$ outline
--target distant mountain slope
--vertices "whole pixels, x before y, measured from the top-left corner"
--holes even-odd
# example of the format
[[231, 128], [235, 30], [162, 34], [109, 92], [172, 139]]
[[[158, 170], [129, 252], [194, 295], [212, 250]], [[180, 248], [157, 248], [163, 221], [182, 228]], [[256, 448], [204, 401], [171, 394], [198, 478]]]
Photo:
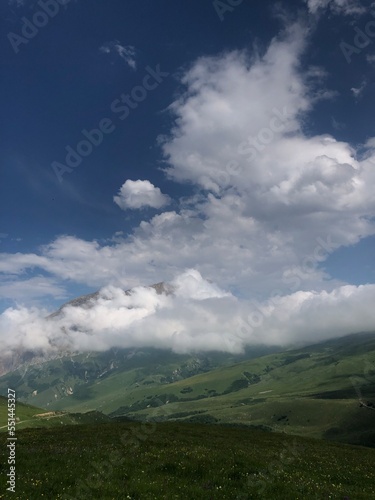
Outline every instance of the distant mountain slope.
[[82, 412], [97, 410], [114, 417], [124, 417], [136, 419], [215, 421], [256, 425], [288, 433], [330, 438], [358, 444], [375, 445], [375, 334], [357, 334], [294, 350], [270, 353], [250, 351], [243, 357], [231, 357], [225, 354], [181, 355], [155, 349], [133, 350], [113, 350], [109, 352], [83, 355], [51, 361], [40, 366], [30, 367], [25, 373], [15, 372], [0, 378], [0, 392], [4, 393], [7, 387], [14, 387], [21, 399], [49, 409]]
[[20, 400], [45, 407], [54, 406], [58, 403], [72, 405], [71, 400], [78, 405], [89, 400], [93, 387], [101, 384], [110, 377], [115, 377], [122, 389], [132, 386], [136, 388], [142, 386], [167, 386], [172, 383], [200, 373], [205, 373], [215, 368], [228, 365], [254, 357], [258, 357], [279, 350], [274, 348], [265, 347], [249, 350], [245, 354], [233, 356], [226, 353], [178, 354], [165, 350], [160, 350], [152, 348], [140, 349], [114, 349], [101, 353], [84, 353], [52, 360], [34, 365], [22, 365], [20, 369], [7, 374], [0, 378], [0, 394], [5, 394], [8, 387], [14, 388]]

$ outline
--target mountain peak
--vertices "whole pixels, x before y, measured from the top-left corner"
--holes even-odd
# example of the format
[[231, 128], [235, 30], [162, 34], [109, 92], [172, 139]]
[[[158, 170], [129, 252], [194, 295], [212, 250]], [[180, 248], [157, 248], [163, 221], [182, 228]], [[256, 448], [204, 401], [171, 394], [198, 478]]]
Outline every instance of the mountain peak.
[[[64, 304], [56, 311], [48, 316], [47, 319], [58, 318], [62, 313], [64, 309], [70, 306], [73, 307], [80, 307], [86, 309], [92, 308], [100, 296], [100, 290], [89, 294], [83, 295], [69, 301]], [[171, 284], [163, 282], [158, 283], [147, 286], [140, 286], [143, 288], [154, 289], [158, 295], [170, 295], [174, 292], [174, 288]], [[124, 290], [125, 295], [131, 295], [138, 286], [130, 289]]]

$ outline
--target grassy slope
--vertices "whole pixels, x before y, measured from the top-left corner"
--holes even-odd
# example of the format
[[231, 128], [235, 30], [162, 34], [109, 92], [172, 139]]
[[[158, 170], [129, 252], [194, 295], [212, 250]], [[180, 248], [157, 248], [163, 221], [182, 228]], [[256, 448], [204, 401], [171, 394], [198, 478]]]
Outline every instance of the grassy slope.
[[[359, 407], [358, 395], [351, 381], [354, 376], [365, 400], [375, 401], [375, 335], [356, 335], [297, 350], [265, 356], [226, 366], [170, 383], [161, 383], [161, 375], [168, 376], [181, 365], [172, 354], [160, 353], [131, 359], [124, 368], [111, 371], [85, 385], [87, 394], [82, 397], [68, 396], [55, 400], [50, 388], [31, 399], [37, 404], [52, 409], [84, 412], [96, 409], [108, 414], [115, 412], [137, 418], [152, 418], [169, 419], [212, 416], [221, 421], [267, 426], [278, 431], [315, 437], [327, 437], [357, 444], [375, 445], [374, 410]], [[49, 364], [48, 372], [43, 368], [40, 377], [55, 378], [58, 365], [62, 366], [61, 360]], [[226, 393], [237, 380], [247, 385], [246, 380], [250, 383], [246, 388]], [[65, 385], [74, 385], [74, 380], [69, 380], [63, 373]], [[183, 363], [191, 362], [187, 356]], [[34, 380], [37, 373], [30, 372]], [[99, 358], [94, 358], [96, 364]]]
[[[19, 420], [17, 424], [17, 428], [23, 428], [23, 422], [28, 422], [30, 423], [35, 420], [34, 415], [44, 413], [45, 410], [27, 404], [17, 403], [17, 409], [16, 416]], [[0, 431], [6, 431], [7, 419], [7, 399], [1, 396], [0, 397]]]
[[[375, 337], [364, 336], [361, 342], [352, 338], [339, 342], [335, 341], [322, 345], [291, 352], [271, 355], [225, 367], [170, 384], [139, 386], [129, 378], [129, 374], [115, 374], [93, 385], [93, 399], [88, 401], [61, 400], [55, 407], [86, 411], [95, 407], [108, 414], [122, 406], [121, 413], [138, 418], [145, 417], [175, 418], [177, 414], [198, 412], [211, 415], [223, 422], [234, 422], [268, 426], [275, 430], [315, 437], [329, 437], [359, 444], [375, 445], [375, 410], [360, 407], [356, 391], [351, 381], [354, 376], [364, 398], [375, 401]], [[214, 397], [196, 398], [209, 395], [211, 390], [221, 395], [234, 381], [247, 379], [244, 373], [258, 374], [262, 380], [241, 390]], [[151, 407], [155, 400], [163, 403], [170, 402], [157, 408]], [[293, 356], [310, 356], [304, 358], [293, 361]], [[180, 393], [190, 387], [191, 393]], [[173, 396], [180, 399], [173, 403]], [[187, 397], [196, 401], [186, 401]], [[151, 404], [149, 408], [141, 408]]]
[[[121, 402], [125, 391], [146, 387], [167, 386], [171, 382], [184, 379], [198, 373], [207, 371], [259, 355], [272, 348], [264, 348], [238, 356], [233, 356], [223, 353], [211, 353], [200, 355], [178, 355], [172, 352], [149, 349], [134, 351], [130, 349], [124, 350], [114, 350], [104, 353], [94, 353], [77, 355], [72, 357], [53, 360], [43, 364], [26, 367], [21, 367], [19, 371], [11, 372], [0, 378], [0, 394], [6, 394], [7, 387], [15, 388], [18, 400], [37, 406], [52, 409], [61, 409], [68, 408], [80, 411], [89, 409], [104, 408], [102, 398], [106, 402], [113, 400], [116, 405], [116, 397]], [[101, 388], [104, 398], [96, 394]], [[73, 396], [69, 393], [71, 388], [74, 392]], [[110, 378], [110, 385], [106, 382]]]
[[[76, 425], [82, 423], [92, 423], [109, 421], [110, 419], [98, 412], [94, 412], [87, 414], [70, 414], [63, 412], [57, 412], [53, 415], [39, 417], [35, 415], [42, 415], [48, 412], [44, 409], [39, 408], [18, 402], [16, 404], [16, 428], [17, 432], [22, 429], [29, 428], [45, 428], [54, 427], [62, 425]], [[0, 396], [0, 432], [7, 433], [7, 401], [5, 397]]]
[[[16, 492], [11, 498], [30, 500], [72, 498], [89, 500], [94, 499], [197, 499], [294, 499], [349, 498], [358, 500], [375, 498], [375, 450], [247, 429], [174, 423], [169, 422], [144, 426], [132, 423], [103, 424], [99, 426], [86, 426], [62, 427], [54, 429], [20, 431], [17, 449], [17, 474]], [[0, 436], [0, 464], [6, 456], [5, 436]], [[0, 498], [4, 498], [5, 474], [0, 475]]]

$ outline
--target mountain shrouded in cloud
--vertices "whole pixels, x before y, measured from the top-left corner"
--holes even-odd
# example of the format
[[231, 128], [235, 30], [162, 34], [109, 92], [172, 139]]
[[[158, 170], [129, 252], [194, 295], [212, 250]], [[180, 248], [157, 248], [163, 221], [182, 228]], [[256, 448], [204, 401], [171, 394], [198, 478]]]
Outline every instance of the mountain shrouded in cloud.
[[340, 336], [357, 330], [366, 331], [373, 329], [373, 316], [371, 309], [375, 299], [375, 286], [343, 286], [330, 293], [298, 292], [263, 303], [242, 301], [213, 284], [208, 282], [195, 270], [188, 270], [175, 278], [171, 283], [148, 287], [137, 287], [127, 292], [114, 286], [105, 287], [95, 294], [69, 303], [50, 317], [45, 317], [45, 311], [21, 309], [7, 309], [0, 318], [0, 333], [2, 345], [2, 356], [12, 355], [12, 352], [32, 351], [49, 355], [61, 352], [90, 351], [102, 351], [115, 347], [139, 347], [152, 346], [169, 349], [179, 353], [194, 351], [225, 351], [235, 353], [241, 352], [249, 345], [274, 345], [303, 344], [313, 338], [317, 341]]
[[[82, 350], [103, 350], [113, 346], [127, 347], [148, 345], [171, 348], [178, 352], [201, 349], [240, 352], [245, 345], [264, 343], [278, 345], [311, 341], [374, 329], [374, 285], [353, 286], [330, 277], [321, 266], [330, 254], [374, 234], [375, 200], [373, 195], [375, 156], [374, 138], [356, 148], [328, 134], [312, 135], [306, 132], [305, 122], [309, 112], [323, 100], [332, 98], [333, 92], [325, 87], [325, 72], [315, 67], [302, 70], [301, 58], [308, 47], [309, 29], [302, 23], [294, 23], [273, 39], [263, 54], [248, 50], [236, 50], [196, 59], [181, 77], [182, 92], [169, 108], [173, 124], [168, 135], [159, 140], [164, 158], [164, 172], [168, 181], [193, 186], [196, 193], [176, 200], [176, 209], [159, 213], [139, 224], [132, 233], [111, 243], [85, 240], [62, 234], [35, 253], [2, 254], [0, 271], [20, 286], [31, 270], [42, 273], [57, 286], [65, 280], [101, 289], [91, 308], [66, 306], [61, 317], [45, 321], [46, 311], [22, 307], [6, 309], [0, 317], [0, 334], [5, 350], [20, 346], [48, 351], [53, 345]], [[123, 210], [147, 207], [161, 210], [171, 199], [147, 180], [127, 180], [113, 200]], [[162, 281], [171, 282], [174, 294], [157, 294], [153, 288], [136, 287]], [[133, 292], [128, 296], [123, 289], [134, 288]]]

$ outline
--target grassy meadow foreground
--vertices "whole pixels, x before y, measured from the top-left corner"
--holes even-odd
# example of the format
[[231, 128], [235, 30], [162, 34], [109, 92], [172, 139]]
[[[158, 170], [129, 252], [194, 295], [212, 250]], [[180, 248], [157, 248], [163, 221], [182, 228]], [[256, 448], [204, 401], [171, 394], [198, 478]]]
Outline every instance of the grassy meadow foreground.
[[116, 422], [101, 424], [64, 426], [40, 429], [26, 429], [18, 431], [16, 493], [6, 496], [6, 434], [0, 434], [1, 476], [0, 497], [23, 500], [58, 499], [206, 499], [326, 499], [375, 499], [375, 449], [336, 443], [247, 428], [172, 422], [158, 423]]

